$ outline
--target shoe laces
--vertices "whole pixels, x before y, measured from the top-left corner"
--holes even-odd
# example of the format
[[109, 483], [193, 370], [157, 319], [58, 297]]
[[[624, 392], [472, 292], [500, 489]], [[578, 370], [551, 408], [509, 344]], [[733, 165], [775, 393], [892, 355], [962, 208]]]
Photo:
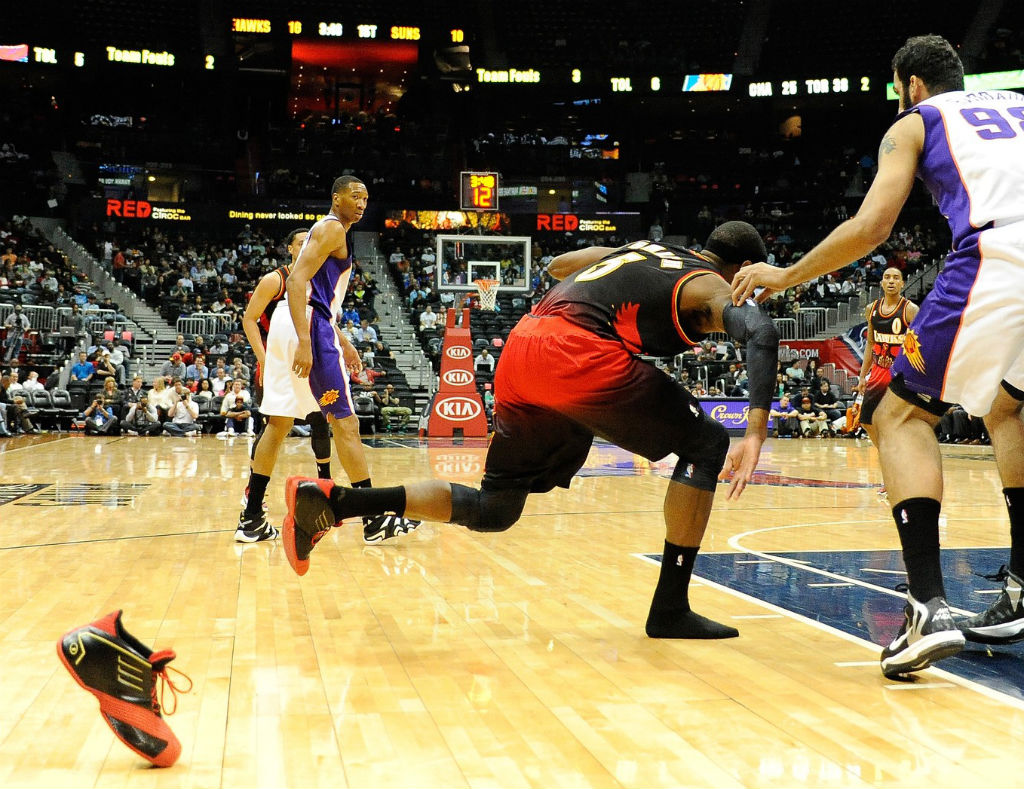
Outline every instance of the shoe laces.
[[1000, 568], [996, 573], [992, 574], [972, 573], [975, 575], [990, 581], [997, 582], [1005, 582], [1009, 575], [1009, 571], [1008, 566], [1004, 564]]
[[[160, 715], [161, 709], [168, 716], [175, 714], [178, 704], [178, 694], [184, 694], [190, 692], [193, 687], [193, 682], [189, 676], [183, 672], [166, 664], [159, 668], [154, 668], [156, 682], [154, 682], [151, 701], [155, 712]], [[183, 684], [176, 684], [168, 672], [173, 672], [187, 683], [187, 687]], [[165, 701], [169, 694], [170, 702]]]

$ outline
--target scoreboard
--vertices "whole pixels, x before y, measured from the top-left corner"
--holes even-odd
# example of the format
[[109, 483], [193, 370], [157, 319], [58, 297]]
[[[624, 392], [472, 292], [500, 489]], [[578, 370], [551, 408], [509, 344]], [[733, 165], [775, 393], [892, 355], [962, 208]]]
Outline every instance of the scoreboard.
[[495, 172], [482, 172], [462, 171], [460, 175], [460, 209], [464, 211], [497, 211], [499, 206], [498, 194], [499, 184], [499, 174]]

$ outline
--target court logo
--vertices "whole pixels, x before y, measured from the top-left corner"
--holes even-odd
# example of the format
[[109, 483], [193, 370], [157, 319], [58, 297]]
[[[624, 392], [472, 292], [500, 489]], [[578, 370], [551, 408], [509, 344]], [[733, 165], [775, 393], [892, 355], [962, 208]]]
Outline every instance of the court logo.
[[481, 406], [471, 398], [456, 396], [446, 398], [438, 402], [435, 408], [438, 415], [451, 421], [469, 421], [481, 415]]
[[922, 352], [922, 347], [919, 339], [914, 330], [910, 329], [906, 333], [903, 345], [903, 354], [914, 369], [921, 374], [925, 374], [925, 363]]
[[318, 401], [319, 405], [324, 406], [329, 406], [334, 404], [339, 398], [339, 390], [335, 389], [332, 389], [325, 392]]
[[471, 352], [470, 349], [464, 346], [453, 346], [445, 350], [446, 355], [450, 358], [456, 360], [460, 360], [465, 359], [471, 356]]
[[457, 369], [450, 370], [443, 375], [444, 382], [453, 386], [462, 386], [471, 384], [473, 381], [473, 375], [469, 372], [464, 370]]

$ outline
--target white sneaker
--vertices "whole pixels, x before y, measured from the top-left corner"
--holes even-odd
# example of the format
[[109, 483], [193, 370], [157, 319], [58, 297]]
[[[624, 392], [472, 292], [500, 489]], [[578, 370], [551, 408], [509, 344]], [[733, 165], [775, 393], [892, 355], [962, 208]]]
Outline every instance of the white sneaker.
[[235, 431], [233, 428], [229, 428], [225, 431], [228, 436], [232, 437], [236, 435]]

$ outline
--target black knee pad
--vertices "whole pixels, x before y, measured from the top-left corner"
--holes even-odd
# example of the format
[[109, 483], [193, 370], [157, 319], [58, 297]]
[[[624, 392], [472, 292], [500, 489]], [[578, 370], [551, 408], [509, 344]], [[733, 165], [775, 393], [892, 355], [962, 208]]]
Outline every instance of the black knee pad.
[[326, 419], [320, 411], [315, 411], [306, 416], [307, 423], [310, 427], [311, 446], [316, 458], [320, 460], [331, 458], [332, 450], [330, 440], [330, 428]]
[[452, 513], [450, 522], [461, 524], [474, 531], [489, 532], [505, 531], [518, 521], [524, 507], [528, 492], [522, 489], [480, 490], [452, 483]]
[[705, 417], [698, 425], [684, 445], [676, 449], [679, 460], [671, 477], [673, 481], [700, 489], [713, 491], [717, 484], [717, 479], [729, 450], [730, 442], [728, 432], [724, 426], [709, 417]]

